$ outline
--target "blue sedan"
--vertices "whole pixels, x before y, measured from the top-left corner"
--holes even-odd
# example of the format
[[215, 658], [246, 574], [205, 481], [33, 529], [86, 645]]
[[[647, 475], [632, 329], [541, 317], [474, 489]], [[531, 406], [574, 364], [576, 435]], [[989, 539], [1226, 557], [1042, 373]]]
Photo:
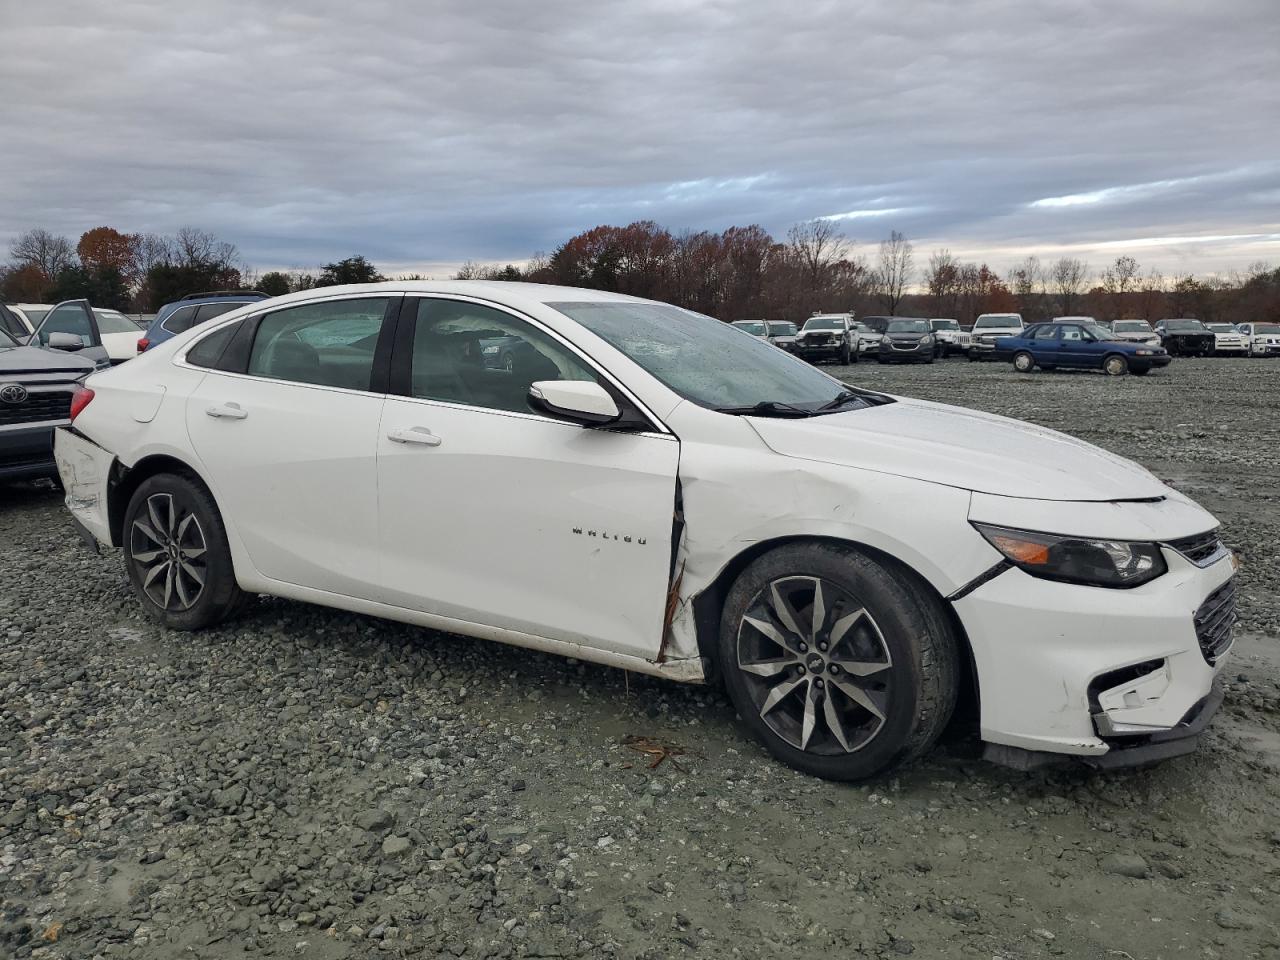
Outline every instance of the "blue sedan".
[[1025, 328], [1021, 335], [996, 339], [994, 346], [997, 358], [1011, 361], [1018, 372], [1029, 372], [1037, 366], [1046, 371], [1056, 368], [1099, 369], [1112, 377], [1130, 373], [1143, 376], [1156, 368], [1167, 366], [1172, 359], [1164, 348], [1115, 340], [1109, 330], [1095, 323], [1059, 323], [1034, 324]]

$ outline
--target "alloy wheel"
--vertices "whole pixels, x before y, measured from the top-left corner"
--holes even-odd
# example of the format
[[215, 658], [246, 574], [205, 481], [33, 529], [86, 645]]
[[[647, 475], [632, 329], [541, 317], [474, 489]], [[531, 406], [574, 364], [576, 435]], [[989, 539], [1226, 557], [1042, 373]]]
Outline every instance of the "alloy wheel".
[[1020, 372], [1030, 372], [1034, 366], [1034, 359], [1029, 353], [1019, 353], [1014, 360], [1014, 366]]
[[195, 514], [177, 503], [171, 493], [156, 493], [147, 498], [143, 515], [134, 520], [130, 532], [130, 557], [139, 569], [142, 589], [157, 606], [166, 611], [188, 610], [198, 601], [204, 589], [207, 577], [207, 542], [202, 528]]
[[1123, 374], [1126, 369], [1126, 363], [1121, 357], [1112, 356], [1105, 361], [1105, 370], [1108, 375], [1115, 376]]
[[875, 619], [854, 597], [830, 581], [810, 576], [788, 576], [770, 582], [752, 601], [738, 626], [737, 663], [759, 716], [773, 733], [798, 750], [825, 755], [840, 755], [858, 751], [874, 740], [884, 726], [891, 696], [890, 682], [891, 654]]

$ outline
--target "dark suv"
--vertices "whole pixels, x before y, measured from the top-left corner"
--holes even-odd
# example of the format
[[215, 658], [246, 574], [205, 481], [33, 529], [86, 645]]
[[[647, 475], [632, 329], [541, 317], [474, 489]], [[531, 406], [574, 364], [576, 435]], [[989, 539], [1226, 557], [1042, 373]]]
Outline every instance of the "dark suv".
[[243, 306], [270, 298], [267, 294], [257, 291], [243, 290], [239, 291], [219, 291], [191, 294], [161, 307], [152, 323], [138, 343], [137, 350], [139, 354], [194, 326]]

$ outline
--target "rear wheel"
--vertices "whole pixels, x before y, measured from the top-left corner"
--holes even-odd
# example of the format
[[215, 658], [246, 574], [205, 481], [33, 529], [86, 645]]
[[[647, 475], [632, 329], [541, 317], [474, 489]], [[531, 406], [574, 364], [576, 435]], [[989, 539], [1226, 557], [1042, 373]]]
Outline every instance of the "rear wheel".
[[194, 630], [213, 625], [231, 615], [246, 598], [236, 583], [225, 528], [212, 497], [204, 487], [186, 475], [159, 474], [143, 481], [131, 498], [124, 517], [123, 540], [125, 563], [131, 584], [147, 613], [167, 626], [183, 630]]
[[1013, 366], [1018, 372], [1025, 373], [1033, 372], [1035, 365], [1035, 361], [1033, 356], [1027, 351], [1020, 351], [1013, 357]]
[[1109, 376], [1121, 376], [1128, 373], [1128, 364], [1126, 358], [1118, 354], [1113, 354], [1106, 357], [1103, 362], [1102, 369]]
[[909, 575], [880, 563], [853, 547], [824, 544], [798, 544], [780, 547], [750, 564], [732, 587], [722, 613], [719, 654], [727, 689], [744, 726], [779, 760], [806, 773], [834, 780], [862, 780], [921, 755], [933, 745], [952, 713], [958, 689], [957, 644], [935, 597]]

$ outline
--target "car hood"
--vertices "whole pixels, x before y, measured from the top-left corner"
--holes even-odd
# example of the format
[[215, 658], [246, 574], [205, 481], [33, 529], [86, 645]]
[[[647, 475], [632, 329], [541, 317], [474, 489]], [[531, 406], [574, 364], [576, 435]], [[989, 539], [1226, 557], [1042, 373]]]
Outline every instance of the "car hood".
[[789, 457], [845, 465], [1003, 496], [1062, 501], [1105, 501], [1143, 499], [1165, 496], [1168, 488], [1138, 464], [1061, 433], [1012, 419], [946, 405], [901, 398], [893, 403], [807, 419], [747, 418], [769, 449]]
[[23, 373], [56, 373], [65, 372], [79, 374], [95, 369], [95, 365], [92, 361], [72, 355], [66, 352], [26, 346], [13, 348], [0, 347], [0, 379]]

